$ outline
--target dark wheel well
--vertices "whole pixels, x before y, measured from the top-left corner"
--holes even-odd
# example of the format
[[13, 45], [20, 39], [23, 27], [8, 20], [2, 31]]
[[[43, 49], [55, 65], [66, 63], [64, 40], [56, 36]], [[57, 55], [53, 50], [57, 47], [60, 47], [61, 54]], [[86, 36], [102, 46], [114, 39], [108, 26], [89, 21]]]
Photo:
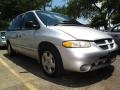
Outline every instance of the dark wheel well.
[[[62, 72], [61, 73], [61, 74], [62, 75], [63, 69], [64, 71], [62, 59], [60, 54], [59, 51], [56, 46], [51, 43], [47, 42], [42, 42], [39, 46], [38, 51], [39, 57], [39, 61], [41, 65], [41, 60], [40, 59], [42, 54], [45, 49], [52, 50], [53, 53], [54, 51], [54, 55], [56, 52], [56, 57], [58, 58], [57, 61], [59, 64], [57, 66], [60, 68], [58, 72], [60, 72]], [[58, 76], [60, 75], [60, 74], [60, 73], [59, 74], [59, 75], [55, 75]]]
[[61, 59], [61, 56], [59, 52], [59, 51], [55, 45], [49, 42], [42, 42], [41, 44], [40, 42], [38, 49], [38, 53], [40, 53], [41, 52], [43, 48], [50, 47], [54, 47], [54, 49], [56, 49], [60, 56]]
[[41, 52], [43, 48], [50, 47], [54, 47], [54, 49], [56, 49], [60, 56], [61, 59], [61, 56], [59, 52], [59, 51], [55, 45], [49, 42], [42, 42], [41, 44], [40, 42], [38, 49], [38, 53], [40, 53]]

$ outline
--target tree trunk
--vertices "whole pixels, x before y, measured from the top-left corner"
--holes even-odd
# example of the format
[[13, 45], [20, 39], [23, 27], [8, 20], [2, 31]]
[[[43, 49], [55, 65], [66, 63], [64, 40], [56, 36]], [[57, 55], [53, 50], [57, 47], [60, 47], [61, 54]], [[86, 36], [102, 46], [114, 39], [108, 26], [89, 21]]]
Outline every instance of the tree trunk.
[[105, 24], [104, 27], [105, 30], [108, 30], [107, 24]]

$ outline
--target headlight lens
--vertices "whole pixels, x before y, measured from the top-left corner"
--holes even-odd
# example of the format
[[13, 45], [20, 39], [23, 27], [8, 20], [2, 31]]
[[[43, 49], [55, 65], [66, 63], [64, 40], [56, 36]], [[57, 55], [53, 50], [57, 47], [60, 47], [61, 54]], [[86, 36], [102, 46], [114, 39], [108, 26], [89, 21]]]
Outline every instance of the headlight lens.
[[5, 36], [0, 37], [3, 39], [5, 39]]
[[91, 42], [85, 41], [64, 41], [63, 44], [64, 47], [71, 48], [87, 48], [91, 46], [90, 43]]

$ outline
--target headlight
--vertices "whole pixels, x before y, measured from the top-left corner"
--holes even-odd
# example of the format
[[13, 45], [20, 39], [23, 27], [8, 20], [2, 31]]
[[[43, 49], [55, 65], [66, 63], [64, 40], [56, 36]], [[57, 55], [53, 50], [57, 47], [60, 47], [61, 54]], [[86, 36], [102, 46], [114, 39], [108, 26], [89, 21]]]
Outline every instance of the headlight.
[[5, 36], [0, 37], [3, 39], [5, 39]]
[[91, 46], [90, 43], [91, 42], [85, 41], [64, 41], [63, 44], [64, 47], [71, 48], [87, 48]]

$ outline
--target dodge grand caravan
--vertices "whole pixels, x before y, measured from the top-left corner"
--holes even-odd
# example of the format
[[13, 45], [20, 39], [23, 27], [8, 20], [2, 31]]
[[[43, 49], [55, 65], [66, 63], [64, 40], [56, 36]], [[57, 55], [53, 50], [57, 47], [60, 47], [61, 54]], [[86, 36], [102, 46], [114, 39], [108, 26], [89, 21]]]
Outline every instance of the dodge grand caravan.
[[75, 71], [78, 72], [86, 72], [99, 69], [105, 67], [109, 65], [115, 60], [116, 56], [117, 45], [115, 43], [111, 36], [108, 35], [96, 30], [84, 26], [77, 21], [72, 19], [68, 17], [57, 13], [51, 12], [47, 12], [36, 10], [32, 10], [34, 11], [29, 11], [18, 16], [12, 20], [6, 34], [7, 34], [7, 47], [8, 55], [11, 56], [17, 52], [22, 54], [36, 59], [40, 63], [43, 70], [47, 75], [51, 76], [55, 76], [59, 75], [65, 70]]

